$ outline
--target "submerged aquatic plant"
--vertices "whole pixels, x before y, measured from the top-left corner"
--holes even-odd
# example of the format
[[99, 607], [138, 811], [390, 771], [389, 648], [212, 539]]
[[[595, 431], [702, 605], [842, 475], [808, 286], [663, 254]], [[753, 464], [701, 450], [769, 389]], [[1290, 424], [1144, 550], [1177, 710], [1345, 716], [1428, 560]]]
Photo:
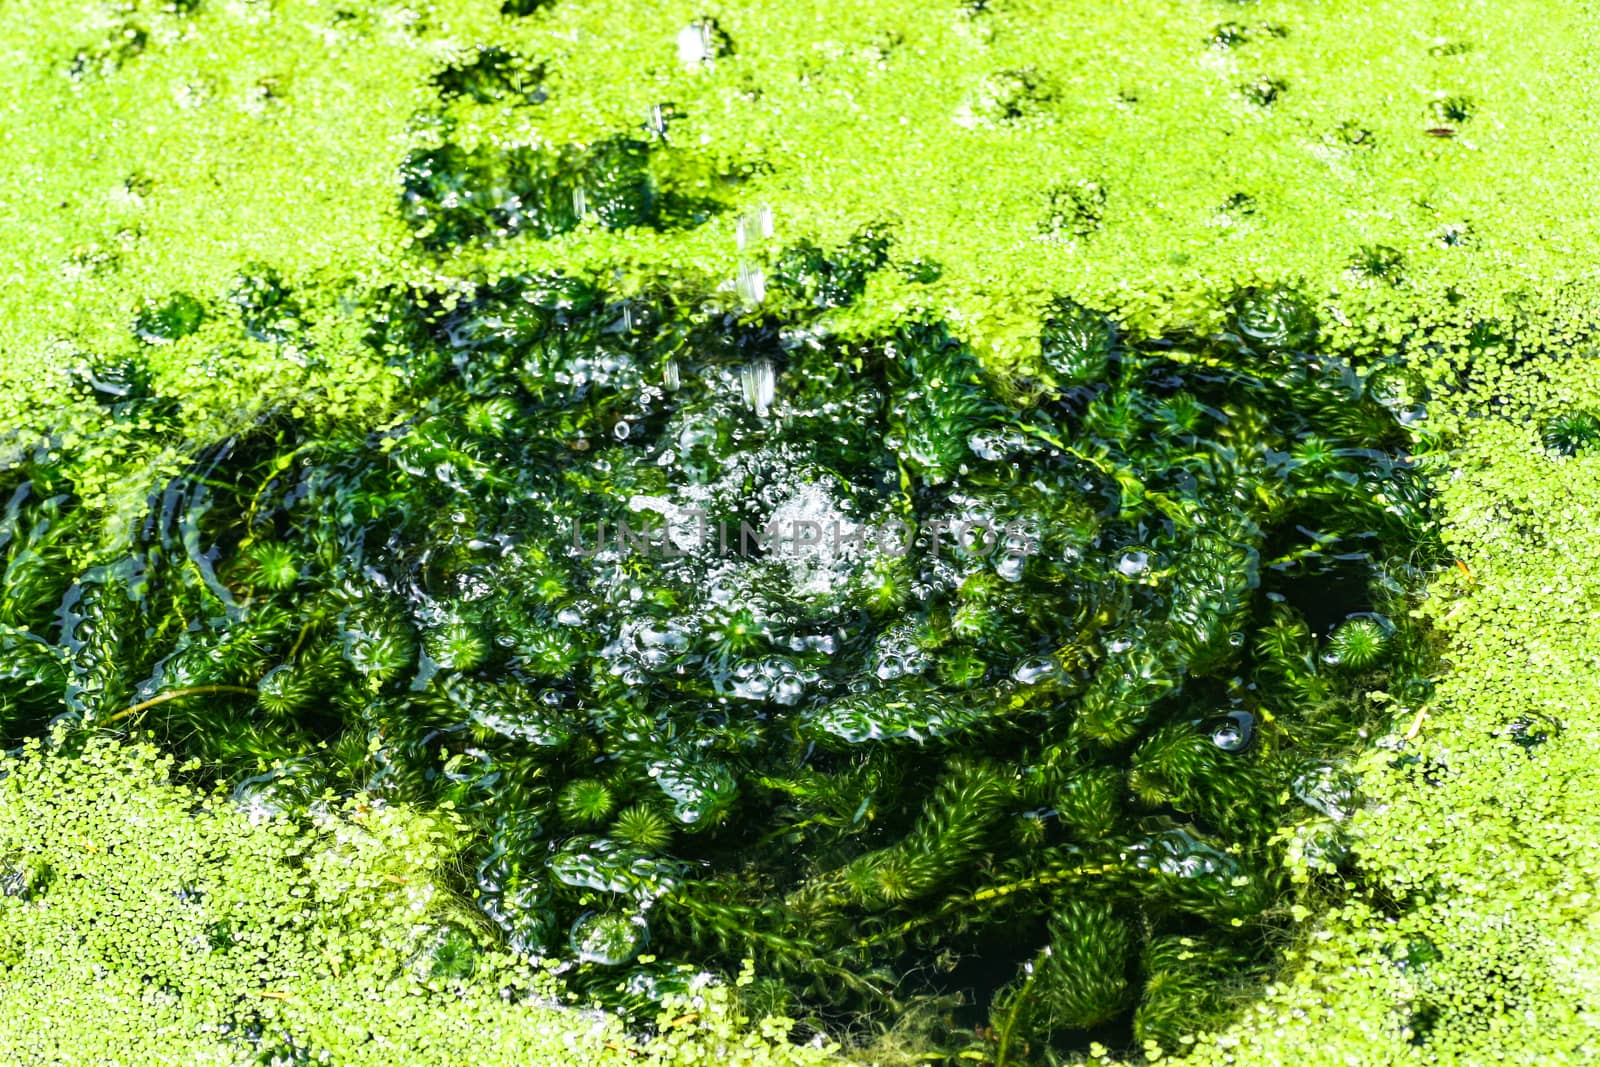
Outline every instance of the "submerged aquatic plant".
[[292, 550], [284, 545], [271, 542], [264, 542], [252, 547], [250, 557], [255, 563], [260, 584], [273, 591], [282, 591], [291, 588], [299, 578], [299, 566]]
[[576, 825], [593, 824], [604, 821], [613, 809], [615, 801], [611, 789], [603, 782], [592, 779], [579, 779], [568, 783], [557, 802], [563, 816]]
[[617, 817], [611, 833], [622, 842], [640, 848], [650, 850], [662, 848], [670, 842], [672, 834], [671, 827], [665, 819], [650, 808], [636, 804], [622, 811]]
[[[1215, 976], [1245, 976], [1271, 961], [1260, 932], [1286, 888], [1280, 828], [1350, 807], [1330, 767], [1372, 714], [1356, 684], [1399, 688], [1427, 666], [1403, 623], [1406, 590], [1434, 557], [1426, 484], [1404, 455], [1407, 433], [1365, 371], [1305, 349], [1317, 327], [1304, 301], [1280, 289], [1241, 295], [1235, 333], [1137, 342], [1098, 312], [1061, 300], [1043, 324], [1037, 390], [1009, 401], [942, 323], [916, 320], [878, 338], [843, 341], [811, 327], [890, 262], [887, 236], [864, 230], [840, 252], [795, 245], [773, 275], [789, 304], [763, 315], [722, 309], [713, 295], [664, 289], [624, 297], [562, 275], [506, 276], [462, 295], [393, 290], [373, 298], [370, 344], [396, 376], [402, 411], [382, 426], [327, 433], [277, 413], [211, 449], [151, 496], [150, 521], [103, 559], [75, 561], [57, 542], [75, 515], [69, 470], [44, 451], [8, 473], [12, 502], [0, 531], [4, 723], [13, 735], [54, 717], [85, 730], [148, 726], [241, 787], [240, 802], [291, 809], [333, 790], [453, 807], [482, 833], [473, 890], [484, 913], [517, 950], [570, 959], [577, 987], [643, 1017], [694, 968], [755, 959], [797, 1005], [837, 1021], [959, 988], [972, 992], [967, 1032], [1004, 1060], [1109, 1026], [1164, 1042], [1224, 1011]], [[472, 966], [443, 939], [427, 966], [452, 975]], [[428, 214], [435, 237], [476, 222]], [[1344, 618], [1320, 657], [1312, 635]], [[612, 163], [643, 181], [623, 143]]]
[[1542, 436], [1545, 446], [1552, 451], [1561, 455], [1574, 455], [1600, 442], [1600, 415], [1585, 409], [1575, 409], [1561, 412], [1546, 420], [1542, 428]]
[[1330, 635], [1324, 659], [1328, 664], [1358, 670], [1367, 669], [1377, 664], [1387, 652], [1389, 643], [1389, 626], [1386, 621], [1368, 616], [1351, 618], [1342, 624]]

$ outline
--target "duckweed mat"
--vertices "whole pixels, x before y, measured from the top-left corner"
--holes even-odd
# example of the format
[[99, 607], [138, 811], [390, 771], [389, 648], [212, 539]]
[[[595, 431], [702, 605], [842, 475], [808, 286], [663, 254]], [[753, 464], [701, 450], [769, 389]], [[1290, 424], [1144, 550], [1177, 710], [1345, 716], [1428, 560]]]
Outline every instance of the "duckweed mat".
[[[706, 979], [756, 961], [740, 1002], [773, 1036], [846, 1038], [859, 1055], [1023, 1062], [1129, 1055], [1453, 1062], [1502, 1047], [1584, 1058], [1585, 793], [1581, 523], [1571, 515], [1600, 423], [1587, 373], [1593, 287], [1564, 209], [1585, 187], [1582, 123], [1591, 11], [1526, 4], [1138, 3], [1107, 11], [1017, 3], [620, 9], [607, 4], [276, 5], [8, 5], [0, 35], [29, 44], [8, 68], [5, 314], [4, 727], [11, 745], [49, 732], [62, 756], [134, 732], [183, 757], [181, 778], [227, 789], [229, 816], [298, 825], [346, 802], [461, 820], [440, 890], [461, 904], [418, 928], [405, 965], [425, 982], [471, 979], [500, 948], [547, 959], [568, 995], [675, 1034]], [[262, 1055], [325, 1059], [347, 1048], [299, 1017]], [[52, 907], [33, 858], [8, 875], [29, 908]]]
[[465, 838], [450, 817], [355, 801], [330, 805], [297, 825], [245, 812], [222, 792], [173, 786], [174, 761], [149, 745], [129, 745], [102, 736], [62, 754], [32, 742], [6, 756], [0, 785], [0, 877], [5, 899], [3, 959], [7, 989], [21, 991], [0, 1003], [0, 1046], [8, 1063], [369, 1064], [467, 1062], [498, 1065], [556, 1062], [576, 1056], [600, 1064], [766, 1065], [838, 1062], [827, 1051], [782, 1042], [783, 1029], [752, 1021], [728, 986], [696, 986], [662, 1015], [657, 1037], [645, 1046], [613, 1019], [564, 1005], [551, 975], [507, 956], [450, 886], [448, 873]]

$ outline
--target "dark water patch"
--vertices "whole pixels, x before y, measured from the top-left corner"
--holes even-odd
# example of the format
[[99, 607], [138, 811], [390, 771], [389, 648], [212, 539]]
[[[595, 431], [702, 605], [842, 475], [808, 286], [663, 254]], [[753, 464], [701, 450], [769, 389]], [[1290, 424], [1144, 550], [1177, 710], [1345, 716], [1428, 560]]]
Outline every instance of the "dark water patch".
[[510, 103], [540, 104], [547, 98], [541, 86], [544, 71], [543, 66], [509, 50], [496, 46], [482, 46], [449, 63], [434, 75], [431, 82], [442, 100], [466, 99], [479, 104]]

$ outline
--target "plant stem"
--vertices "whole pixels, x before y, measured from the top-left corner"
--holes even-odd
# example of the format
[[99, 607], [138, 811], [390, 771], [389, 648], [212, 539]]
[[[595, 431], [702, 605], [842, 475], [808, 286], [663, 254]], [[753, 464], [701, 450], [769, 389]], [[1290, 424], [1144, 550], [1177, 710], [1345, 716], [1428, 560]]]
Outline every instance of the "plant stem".
[[257, 690], [241, 686], [220, 684], [188, 687], [160, 694], [114, 714], [107, 719], [107, 723], [116, 722], [137, 714], [151, 707], [173, 700], [189, 696], [224, 693], [240, 695], [256, 695]]

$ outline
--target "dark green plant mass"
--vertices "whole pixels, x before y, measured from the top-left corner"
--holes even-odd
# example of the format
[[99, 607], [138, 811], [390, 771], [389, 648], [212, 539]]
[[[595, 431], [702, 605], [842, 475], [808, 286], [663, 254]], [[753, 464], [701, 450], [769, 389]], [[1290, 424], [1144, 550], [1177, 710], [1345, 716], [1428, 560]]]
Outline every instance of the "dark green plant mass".
[[[964, 996], [954, 1037], [1008, 1063], [1097, 1037], [1175, 1040], [1225, 1015], [1287, 911], [1277, 832], [1296, 823], [1332, 857], [1353, 798], [1335, 766], [1372, 714], [1362, 693], [1422, 686], [1423, 642], [1406, 621], [1406, 593], [1434, 558], [1425, 484], [1409, 464], [1391, 367], [1356, 368], [1314, 351], [1315, 318], [1287, 291], [1241, 295], [1235, 333], [1132, 343], [1107, 318], [1064, 300], [1050, 314], [1037, 364], [998, 384], [939, 322], [919, 321], [867, 341], [830, 337], [819, 318], [890, 261], [890, 241], [874, 231], [834, 252], [803, 244], [782, 256], [766, 312], [736, 312], [717, 294], [661, 289], [623, 297], [563, 276], [511, 276], [456, 294], [392, 290], [373, 299], [369, 344], [400, 379], [403, 415], [386, 425], [320, 433], [280, 412], [199, 451], [188, 472], [157, 488], [123, 550], [78, 567], [65, 547], [87, 522], [60, 454], [44, 450], [8, 471], [0, 560], [4, 727], [13, 740], [58, 719], [87, 731], [144, 728], [236, 783], [239, 804], [297, 810], [329, 791], [460, 810], [482, 837], [467, 889], [515, 949], [570, 960], [573, 984], [604, 1002], [638, 1011], [709, 967], [756, 959], [765, 992], [829, 1028], [926, 998]], [[85, 375], [109, 426], [157, 423], [170, 405], [132, 364]], [[294, 296], [266, 274], [226, 299], [270, 304], [244, 327], [255, 335], [296, 329]], [[213, 312], [177, 296], [135, 326], [146, 341]], [[624, 144], [595, 147], [606, 167], [632, 158]]]

